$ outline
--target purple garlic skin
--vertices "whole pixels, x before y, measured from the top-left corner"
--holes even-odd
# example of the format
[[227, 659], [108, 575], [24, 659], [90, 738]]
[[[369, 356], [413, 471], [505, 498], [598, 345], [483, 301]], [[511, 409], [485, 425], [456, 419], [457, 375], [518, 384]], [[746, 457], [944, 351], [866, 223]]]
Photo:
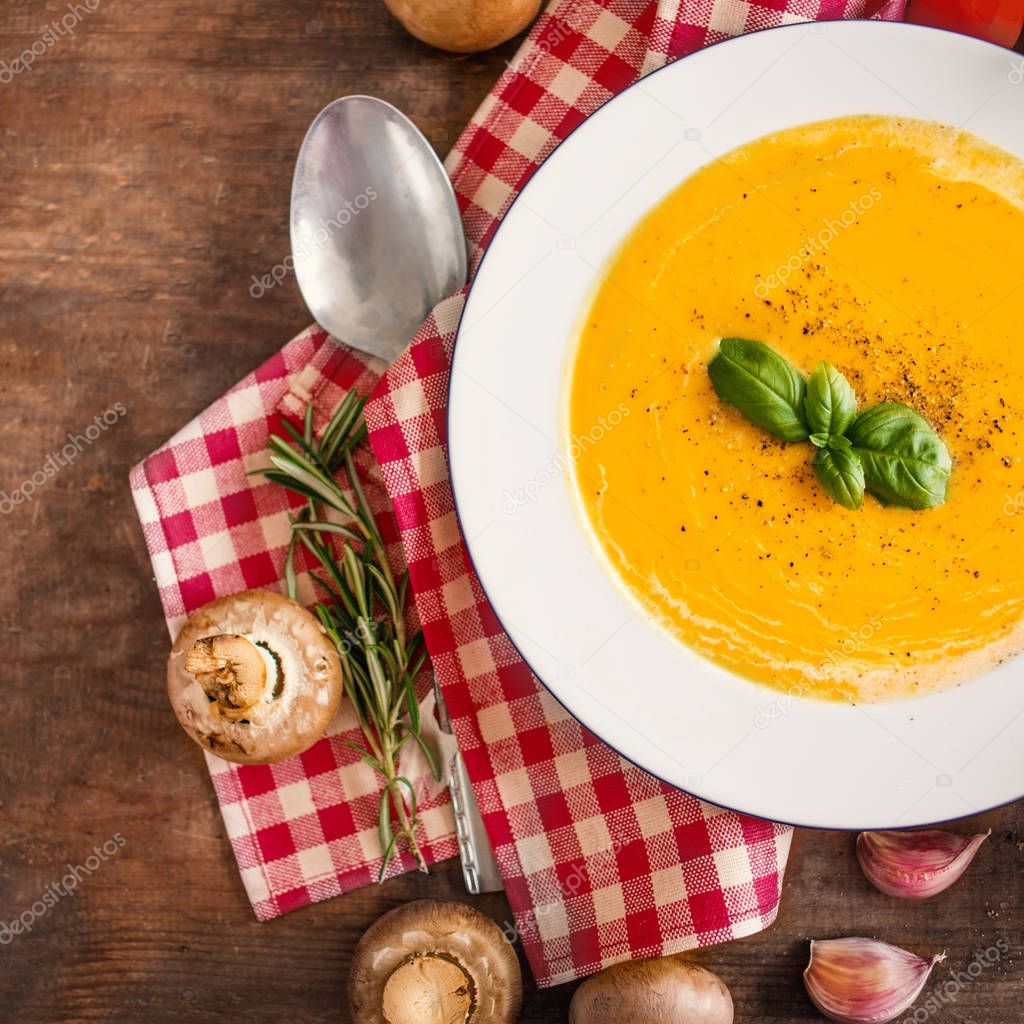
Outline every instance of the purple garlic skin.
[[857, 840], [857, 857], [865, 876], [880, 891], [894, 897], [908, 899], [923, 899], [944, 891], [961, 877], [990, 832], [971, 836], [964, 836], [941, 830], [879, 831], [861, 833]]
[[804, 983], [809, 996], [820, 1012], [830, 1019], [847, 1024], [885, 1024], [904, 1013], [920, 994], [935, 964], [946, 958], [943, 953], [926, 960], [894, 945], [863, 937], [811, 941], [810, 962], [804, 972]]

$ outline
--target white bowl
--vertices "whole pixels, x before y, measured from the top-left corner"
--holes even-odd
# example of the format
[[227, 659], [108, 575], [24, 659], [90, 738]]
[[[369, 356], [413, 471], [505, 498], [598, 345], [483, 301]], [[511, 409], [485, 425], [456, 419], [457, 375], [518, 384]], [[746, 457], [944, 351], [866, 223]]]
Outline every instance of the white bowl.
[[785, 695], [742, 679], [699, 657], [645, 616], [601, 561], [579, 515], [566, 453], [565, 375], [577, 328], [605, 264], [644, 214], [703, 164], [745, 142], [789, 126], [856, 113], [914, 116], [956, 125], [1024, 157], [1024, 76], [1019, 55], [966, 37], [914, 26], [864, 22], [831, 22], [770, 29], [711, 47], [651, 75], [610, 101], [570, 136], [535, 174], [505, 217], [482, 263], [463, 314], [454, 355], [449, 414], [450, 462], [458, 513], [475, 568], [504, 629], [535, 673], [573, 715], [627, 758], [668, 782], [719, 805], [794, 824], [852, 829], [911, 826], [964, 816], [1018, 798], [1024, 789], [1024, 659], [1014, 659], [982, 677], [926, 698], [857, 707]]

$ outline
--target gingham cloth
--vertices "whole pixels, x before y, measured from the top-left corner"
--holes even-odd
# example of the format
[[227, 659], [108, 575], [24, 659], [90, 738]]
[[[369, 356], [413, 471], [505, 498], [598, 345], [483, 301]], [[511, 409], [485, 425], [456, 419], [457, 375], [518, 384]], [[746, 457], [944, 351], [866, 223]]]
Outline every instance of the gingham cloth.
[[[418, 615], [504, 878], [516, 928], [539, 987], [566, 982], [628, 957], [663, 955], [751, 934], [768, 926], [776, 917], [791, 830], [717, 808], [666, 786], [627, 762], [573, 720], [536, 681], [501, 630], [473, 572], [456, 521], [444, 451], [447, 385], [454, 334], [464, 296], [440, 303], [404, 355], [377, 381], [383, 367], [310, 327], [131, 472], [132, 487], [172, 636], [190, 612], [212, 598], [255, 586], [281, 586], [290, 499], [281, 489], [244, 474], [263, 463], [268, 435], [282, 416], [297, 418], [311, 398], [323, 423], [347, 387], [373, 393], [366, 414], [379, 473], [365, 450], [358, 465], [393, 544], [392, 557], [408, 559]], [[901, 17], [901, 0], [559, 0], [541, 17], [446, 161], [462, 209], [473, 270], [511, 199], [560, 140], [616, 92], [673, 58], [745, 31], [814, 18]], [[365, 884], [375, 877], [381, 855], [376, 832], [377, 780], [342, 741], [358, 734], [344, 709], [329, 736], [300, 757], [269, 767], [240, 767], [206, 756], [247, 893], [260, 920]], [[424, 803], [424, 851], [430, 863], [457, 853], [448, 801], [442, 793]], [[391, 500], [399, 530], [385, 513], [381, 480]], [[405, 854], [391, 872], [409, 870], [414, 862]], [[302, 576], [302, 597], [313, 600], [308, 577]]]

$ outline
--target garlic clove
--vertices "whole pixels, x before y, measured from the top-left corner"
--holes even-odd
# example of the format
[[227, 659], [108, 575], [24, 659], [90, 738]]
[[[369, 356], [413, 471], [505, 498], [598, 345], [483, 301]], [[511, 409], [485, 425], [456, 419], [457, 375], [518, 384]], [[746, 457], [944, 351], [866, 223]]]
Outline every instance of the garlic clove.
[[863, 937], [811, 941], [810, 961], [804, 973], [805, 987], [814, 1005], [829, 1019], [850, 1024], [884, 1024], [898, 1016], [913, 1004], [922, 990], [935, 963], [945, 960], [945, 954], [938, 954], [926, 960], [894, 945]]
[[884, 894], [906, 899], [923, 899], [943, 891], [960, 878], [972, 861], [980, 846], [992, 832], [970, 836], [964, 836], [942, 830], [882, 831], [860, 833], [857, 840], [857, 858], [867, 879]]

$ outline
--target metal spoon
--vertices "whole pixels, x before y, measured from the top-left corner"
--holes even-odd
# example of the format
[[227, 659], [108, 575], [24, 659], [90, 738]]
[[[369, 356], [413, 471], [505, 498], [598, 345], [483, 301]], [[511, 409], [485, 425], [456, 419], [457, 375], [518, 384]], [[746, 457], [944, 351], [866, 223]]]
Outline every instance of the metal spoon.
[[[295, 273], [302, 294], [316, 321], [337, 339], [390, 362], [400, 354], [435, 304], [463, 287], [467, 274], [465, 238], [452, 185], [431, 146], [411, 121], [387, 102], [369, 96], [348, 96], [330, 103], [313, 121], [301, 146], [293, 181], [290, 224]], [[503, 883], [461, 755], [457, 751], [449, 767], [449, 785], [465, 883], [470, 893], [502, 890]], [[435, 692], [440, 726], [448, 734], [452, 730], [442, 694], [435, 679]]]
[[336, 338], [390, 362], [402, 351], [434, 305], [463, 286], [467, 274], [466, 249], [462, 225], [452, 186], [432, 147], [410, 120], [386, 101], [359, 95], [340, 98], [321, 110], [309, 128], [298, 155], [291, 197], [291, 241], [296, 276], [302, 295], [317, 322]]

